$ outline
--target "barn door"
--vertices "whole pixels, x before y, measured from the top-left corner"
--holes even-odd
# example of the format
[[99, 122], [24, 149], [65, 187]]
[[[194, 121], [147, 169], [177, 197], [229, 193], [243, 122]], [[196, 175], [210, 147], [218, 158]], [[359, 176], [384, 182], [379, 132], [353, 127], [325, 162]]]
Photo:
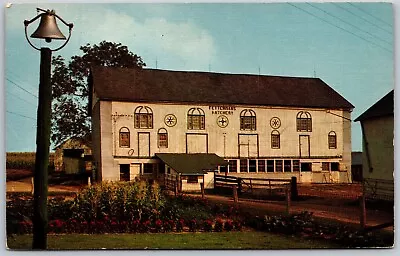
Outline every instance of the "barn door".
[[150, 133], [144, 132], [138, 132], [138, 156], [141, 157], [149, 157], [150, 155]]
[[207, 134], [186, 134], [186, 153], [190, 154], [191, 153], [208, 153], [208, 138]]
[[256, 134], [247, 135], [243, 134], [239, 134], [239, 139], [238, 137], [239, 145], [239, 157], [246, 157], [244, 158], [253, 157], [258, 157], [258, 135]]
[[309, 135], [299, 135], [299, 143], [300, 157], [310, 157], [310, 140]]

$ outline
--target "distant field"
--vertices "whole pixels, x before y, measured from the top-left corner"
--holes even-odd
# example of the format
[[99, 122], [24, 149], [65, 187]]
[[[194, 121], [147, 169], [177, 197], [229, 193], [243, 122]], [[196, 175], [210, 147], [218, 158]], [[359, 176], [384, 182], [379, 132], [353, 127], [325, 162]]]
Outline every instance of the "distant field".
[[[27, 173], [28, 172], [25, 170], [33, 171], [35, 163], [35, 159], [36, 153], [34, 152], [7, 152], [6, 155], [6, 169], [8, 170], [12, 170], [14, 171], [8, 171], [7, 176], [8, 181], [9, 180], [15, 180], [13, 177], [17, 177], [18, 176], [17, 172], [19, 171], [17, 170], [23, 170], [25, 171], [20, 171], [20, 173], [24, 178]], [[54, 153], [50, 153], [49, 166], [49, 170], [54, 169]], [[9, 172], [12, 177], [10, 177], [9, 179]]]
[[[48, 235], [48, 249], [74, 250], [81, 249], [179, 249], [290, 249], [333, 248], [339, 248], [338, 245], [330, 243], [324, 241], [308, 240], [296, 237], [290, 237], [262, 232], [209, 232], [204, 233], [190, 233], [150, 234], [107, 234], [103, 235], [95, 234], [91, 235], [77, 234], [53, 235]], [[32, 239], [32, 235], [23, 235], [12, 238], [8, 238], [7, 245], [10, 249], [27, 250], [31, 249]]]

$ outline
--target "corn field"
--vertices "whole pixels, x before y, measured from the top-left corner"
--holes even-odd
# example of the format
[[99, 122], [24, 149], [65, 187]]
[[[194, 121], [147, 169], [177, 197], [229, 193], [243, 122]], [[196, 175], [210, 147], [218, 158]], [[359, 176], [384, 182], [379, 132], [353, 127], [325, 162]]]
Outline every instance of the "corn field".
[[[33, 170], [35, 165], [35, 157], [36, 153], [34, 152], [7, 152], [6, 157], [6, 169], [24, 169]], [[54, 153], [50, 153], [49, 165], [49, 169], [54, 169]]]

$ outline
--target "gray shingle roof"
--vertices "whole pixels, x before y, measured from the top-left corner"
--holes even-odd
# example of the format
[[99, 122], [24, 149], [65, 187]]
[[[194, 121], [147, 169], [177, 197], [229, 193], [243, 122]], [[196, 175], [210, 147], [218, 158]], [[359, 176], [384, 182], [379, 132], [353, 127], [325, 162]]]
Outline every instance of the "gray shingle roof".
[[137, 69], [102, 67], [92, 67], [89, 87], [93, 88], [100, 100], [111, 100], [139, 102], [167, 102], [221, 104], [280, 106], [313, 107], [348, 109], [355, 108], [352, 104], [321, 80], [317, 78], [308, 78], [237, 74], [229, 74], [187, 71], [172, 71], [152, 69]]

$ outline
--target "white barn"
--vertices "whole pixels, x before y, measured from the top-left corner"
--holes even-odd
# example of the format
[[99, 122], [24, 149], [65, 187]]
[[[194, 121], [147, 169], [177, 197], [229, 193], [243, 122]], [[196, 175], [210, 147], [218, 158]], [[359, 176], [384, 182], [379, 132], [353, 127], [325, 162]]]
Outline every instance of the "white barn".
[[321, 80], [317, 78], [307, 78], [201, 72], [171, 71], [151, 69], [136, 69], [101, 67], [93, 67], [89, 79], [89, 109], [92, 119], [92, 133], [93, 155], [97, 169], [97, 180], [131, 180], [138, 176], [150, 176], [154, 178], [162, 178], [165, 173], [179, 173], [184, 177], [183, 188], [198, 188], [199, 177], [203, 175], [205, 186], [209, 188], [213, 187], [212, 172], [216, 171], [236, 176], [271, 178], [288, 178], [296, 175], [298, 182], [351, 182], [351, 112], [354, 106]]

